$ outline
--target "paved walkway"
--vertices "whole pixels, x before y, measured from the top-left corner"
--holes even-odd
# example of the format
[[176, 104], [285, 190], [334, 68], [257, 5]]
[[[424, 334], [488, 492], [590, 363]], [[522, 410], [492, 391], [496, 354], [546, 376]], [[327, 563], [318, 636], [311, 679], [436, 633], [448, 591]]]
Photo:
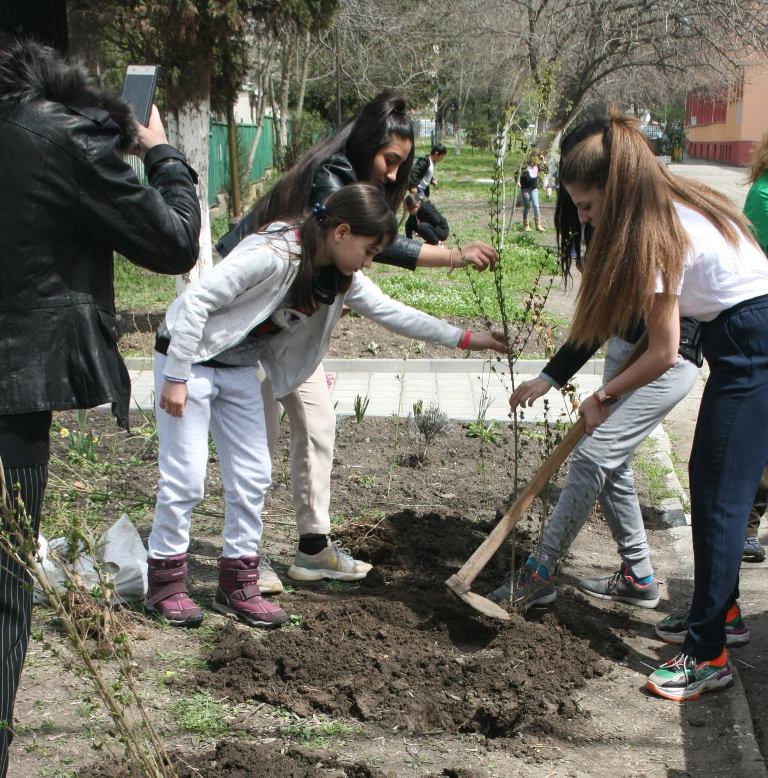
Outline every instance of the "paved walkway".
[[[507, 366], [495, 361], [474, 359], [401, 360], [377, 359], [336, 359], [323, 362], [331, 385], [331, 394], [338, 415], [354, 415], [355, 398], [368, 398], [367, 416], [409, 415], [416, 400], [421, 400], [426, 407], [433, 403], [455, 420], [472, 421], [478, 418], [482, 403], [487, 405], [486, 420], [505, 421], [509, 419], [508, 397], [511, 392], [511, 383]], [[151, 408], [153, 403], [153, 379], [150, 360], [127, 360], [130, 368], [133, 394], [132, 407]], [[557, 391], [552, 391], [524, 412], [527, 421], [541, 421], [546, 416], [551, 420], [568, 414], [568, 404]], [[587, 396], [601, 384], [603, 361], [595, 359], [589, 362], [574, 380], [580, 395]], [[538, 375], [545, 362], [540, 360], [520, 360], [515, 375], [516, 384]], [[545, 400], [550, 404], [547, 410]]]

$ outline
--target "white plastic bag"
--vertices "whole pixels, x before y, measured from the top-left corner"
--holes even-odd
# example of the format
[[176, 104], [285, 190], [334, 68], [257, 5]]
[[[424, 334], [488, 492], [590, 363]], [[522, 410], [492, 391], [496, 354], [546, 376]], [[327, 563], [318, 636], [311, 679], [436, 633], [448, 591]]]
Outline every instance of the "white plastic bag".
[[[122, 602], [144, 599], [147, 586], [147, 553], [139, 534], [127, 515], [123, 514], [111, 527], [100, 536], [96, 546], [99, 567], [104, 575], [104, 563], [109, 563], [109, 574], [114, 584], [114, 602]], [[38, 546], [38, 568], [59, 591], [63, 591], [67, 575], [60, 567], [57, 554], [50, 554], [49, 549], [66, 554], [66, 538], [57, 538], [49, 542], [40, 534]], [[92, 588], [100, 583], [93, 558], [80, 547], [75, 563], [75, 570], [87, 588]], [[35, 580], [33, 596], [36, 603], [44, 601], [43, 593]]]

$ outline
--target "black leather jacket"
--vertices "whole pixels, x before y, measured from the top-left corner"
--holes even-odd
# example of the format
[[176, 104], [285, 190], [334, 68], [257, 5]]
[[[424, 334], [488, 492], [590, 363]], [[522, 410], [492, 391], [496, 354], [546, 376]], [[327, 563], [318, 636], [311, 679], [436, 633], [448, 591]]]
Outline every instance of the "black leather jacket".
[[[319, 202], [323, 202], [333, 193], [345, 185], [357, 182], [357, 176], [349, 160], [342, 154], [335, 154], [323, 163], [314, 176], [309, 201], [308, 208]], [[423, 243], [399, 235], [390, 246], [373, 259], [376, 261], [412, 270], [416, 268], [416, 262]], [[261, 226], [254, 223], [252, 210], [228, 233], [216, 244], [216, 250], [223, 258], [243, 239]]]
[[113, 287], [113, 249], [150, 270], [172, 274], [188, 271], [195, 263], [198, 251], [200, 213], [191, 170], [180, 152], [168, 145], [156, 146], [146, 154], [145, 166], [151, 187], [142, 186], [119, 152], [135, 143], [135, 123], [125, 104], [91, 88], [80, 68], [63, 63], [37, 44], [22, 44], [0, 37], [0, 168], [3, 172], [0, 207], [0, 414], [92, 407], [110, 401], [120, 424], [127, 425], [131, 382], [118, 350]]

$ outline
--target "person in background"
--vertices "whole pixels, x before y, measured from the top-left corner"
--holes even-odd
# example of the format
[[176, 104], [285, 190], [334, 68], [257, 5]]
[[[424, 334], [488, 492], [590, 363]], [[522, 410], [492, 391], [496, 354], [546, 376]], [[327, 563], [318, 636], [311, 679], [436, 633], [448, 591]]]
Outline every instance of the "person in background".
[[[317, 143], [257, 202], [249, 214], [216, 245], [223, 258], [247, 235], [270, 223], [295, 219], [345, 185], [356, 182], [369, 182], [381, 187], [388, 204], [394, 213], [400, 208], [407, 189], [413, 156], [413, 128], [402, 97], [383, 92], [368, 103], [329, 137]], [[367, 574], [368, 566], [346, 554], [330, 539], [330, 499], [336, 416], [323, 368], [322, 363], [300, 386], [276, 401], [268, 378], [261, 383], [271, 452], [280, 432], [281, 404], [289, 419], [291, 450], [291, 485], [299, 540], [294, 562], [289, 571], [313, 569], [318, 580], [325, 577], [348, 581], [358, 580]], [[494, 248], [481, 241], [472, 241], [459, 248], [431, 245], [399, 235], [394, 242], [376, 256], [374, 261], [412, 270], [418, 267], [458, 267], [465, 264], [481, 271], [491, 266], [497, 257]], [[263, 593], [280, 593], [283, 589], [282, 582], [263, 555], [260, 565], [260, 586]]]
[[[756, 240], [765, 253], [768, 254], [768, 133], [766, 131], [755, 151], [750, 168], [748, 180], [751, 185], [744, 206], [744, 214], [751, 224]], [[765, 551], [758, 537], [761, 518], [765, 513], [768, 500], [768, 466], [765, 467], [750, 513], [746, 532], [743, 555], [745, 561], [760, 563], [765, 560]]]
[[405, 233], [407, 238], [412, 238], [414, 233], [423, 239], [429, 245], [442, 245], [448, 237], [449, 229], [447, 220], [428, 199], [420, 200], [409, 192], [405, 197], [404, 202], [405, 208], [409, 215], [405, 223]]
[[536, 231], [543, 232], [539, 202], [538, 188], [540, 173], [540, 164], [544, 162], [542, 156], [531, 153], [520, 175], [519, 182], [523, 204], [523, 231], [530, 231], [529, 213], [532, 207]]
[[[139, 127], [127, 104], [92, 86], [83, 70], [60, 56], [68, 47], [65, 3], [42, 0], [35, 3], [0, 3], [0, 153], [3, 185], [0, 197], [0, 333], [0, 456], [6, 485], [14, 497], [16, 510], [26, 515], [27, 543], [36, 543], [47, 479], [52, 411], [93, 407], [109, 402], [120, 426], [127, 426], [130, 395], [130, 378], [118, 351], [113, 284], [113, 250], [153, 271], [175, 275], [192, 269], [197, 259], [201, 215], [194, 184], [196, 177], [181, 152], [169, 145], [157, 109], [153, 108], [148, 127]], [[32, 596], [27, 574], [5, 553], [0, 553], [0, 723], [0, 775], [6, 775], [14, 700], [28, 643]], [[143, 158], [149, 186], [143, 186], [120, 154], [135, 149]]]
[[445, 158], [447, 151], [446, 147], [441, 143], [436, 143], [431, 148], [430, 154], [417, 159], [410, 173], [409, 184], [410, 193], [421, 199], [430, 197], [430, 187], [437, 187], [438, 183], [434, 176], [435, 166]]

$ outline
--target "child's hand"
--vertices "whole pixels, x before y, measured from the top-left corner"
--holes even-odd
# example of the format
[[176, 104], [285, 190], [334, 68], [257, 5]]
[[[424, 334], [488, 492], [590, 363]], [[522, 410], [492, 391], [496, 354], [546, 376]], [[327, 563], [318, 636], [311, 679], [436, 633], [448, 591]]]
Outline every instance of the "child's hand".
[[550, 383], [539, 377], [537, 377], [519, 384], [508, 400], [512, 411], [516, 410], [520, 406], [526, 406], [531, 407], [536, 399], [540, 398], [549, 391], [552, 387]]
[[493, 350], [500, 354], [507, 354], [507, 343], [502, 332], [498, 331], [486, 332], [472, 333], [466, 348], [470, 350]]
[[159, 404], [160, 408], [165, 411], [170, 415], [176, 417], [181, 417], [187, 400], [187, 388], [186, 383], [171, 382], [166, 380], [163, 384]]

